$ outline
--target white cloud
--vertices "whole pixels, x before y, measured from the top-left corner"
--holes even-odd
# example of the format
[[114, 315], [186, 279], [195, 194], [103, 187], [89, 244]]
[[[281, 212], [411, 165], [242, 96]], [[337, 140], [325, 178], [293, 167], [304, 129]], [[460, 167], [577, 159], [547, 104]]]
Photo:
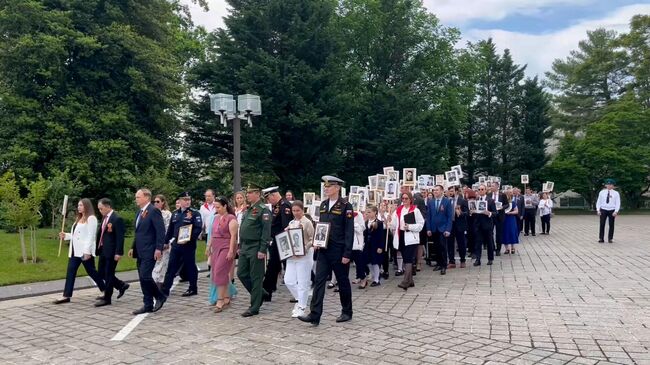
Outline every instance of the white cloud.
[[189, 7], [194, 24], [204, 26], [209, 32], [217, 28], [221, 28], [224, 26], [223, 17], [229, 14], [228, 6], [225, 0], [207, 0], [209, 11], [207, 12], [198, 5], [194, 4], [191, 0], [181, 0], [181, 3]]
[[424, 0], [425, 7], [431, 12], [435, 14], [445, 24], [461, 25], [472, 20], [477, 20], [496, 21], [501, 20], [511, 15], [530, 15], [537, 14], [545, 8], [554, 6], [571, 5], [586, 5], [591, 3], [595, 0], [461, 0]]
[[464, 41], [475, 41], [492, 38], [501, 52], [508, 47], [516, 63], [528, 65], [526, 73], [531, 77], [537, 75], [543, 77], [544, 72], [550, 70], [553, 61], [558, 58], [564, 59], [569, 55], [570, 51], [578, 48], [579, 41], [586, 39], [588, 30], [594, 30], [598, 28], [603, 28], [615, 30], [619, 32], [627, 32], [629, 28], [629, 22], [635, 14], [650, 14], [650, 4], [636, 4], [619, 8], [601, 19], [579, 20], [572, 26], [545, 34], [530, 34], [518, 32], [505, 31], [500, 29], [470, 29], [463, 32]]

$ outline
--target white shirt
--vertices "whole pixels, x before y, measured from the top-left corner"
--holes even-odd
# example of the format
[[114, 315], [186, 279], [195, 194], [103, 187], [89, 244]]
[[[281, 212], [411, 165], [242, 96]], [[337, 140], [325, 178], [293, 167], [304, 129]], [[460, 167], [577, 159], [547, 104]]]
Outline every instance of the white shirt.
[[332, 208], [338, 200], [339, 199], [331, 200], [330, 198], [329, 203], [329, 209], [327, 210], [331, 210]]
[[70, 233], [65, 233], [65, 240], [70, 240], [69, 251], [69, 257], [75, 256], [76, 257], [81, 257], [85, 254], [94, 256], [95, 252], [96, 238], [98, 222], [96, 216], [88, 216], [86, 223], [79, 223], [74, 224]]
[[550, 199], [543, 199], [539, 201], [538, 209], [540, 210], [540, 216], [545, 216], [551, 214], [553, 205], [553, 201], [549, 198]]
[[204, 203], [200, 208], [199, 211], [200, 212], [203, 223], [203, 229], [206, 233], [207, 223], [211, 215], [215, 213], [216, 209], [213, 202], [213, 204]]
[[[620, 207], [620, 197], [619, 193], [615, 190], [604, 189], [600, 191], [596, 205], [596, 211], [605, 210], [614, 210], [618, 214]], [[607, 198], [608, 194], [610, 195], [609, 202], [607, 204]]]

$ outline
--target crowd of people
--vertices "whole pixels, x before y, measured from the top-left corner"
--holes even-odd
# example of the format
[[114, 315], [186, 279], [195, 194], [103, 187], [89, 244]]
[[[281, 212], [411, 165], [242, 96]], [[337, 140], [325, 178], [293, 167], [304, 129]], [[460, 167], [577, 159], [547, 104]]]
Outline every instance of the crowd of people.
[[[339, 293], [342, 314], [335, 321], [344, 322], [353, 319], [351, 282], [361, 289], [379, 286], [390, 274], [392, 264], [395, 276], [402, 277], [397, 286], [405, 291], [415, 286], [414, 276], [428, 264], [445, 276], [448, 270], [465, 268], [469, 259], [475, 267], [483, 264], [485, 250], [488, 265], [492, 265], [496, 256], [516, 254], [521, 235], [536, 236], [536, 217], [540, 216], [542, 236], [550, 234], [553, 201], [548, 192], [537, 193], [527, 186], [523, 195], [518, 187], [501, 188], [498, 182], [461, 187], [436, 185], [429, 191], [415, 191], [407, 186], [401, 186], [397, 201], [384, 200], [357, 212], [342, 194], [343, 180], [330, 175], [322, 177], [324, 195], [313, 218], [303, 202], [295, 199], [290, 190], [284, 197], [277, 186], [265, 189], [251, 183], [244, 192], [237, 192], [232, 198], [216, 197], [213, 190], [206, 190], [201, 208], [194, 210], [189, 192], [179, 194], [172, 213], [163, 194], [152, 197], [151, 191], [142, 188], [135, 193], [137, 209], [133, 243], [126, 255], [136, 259], [144, 306], [132, 312], [136, 315], [160, 310], [169, 296], [175, 277], [180, 274], [189, 285], [182, 297], [198, 295], [198, 272], [195, 260], [197, 247], [202, 238], [206, 239], [205, 253], [208, 258], [210, 283], [208, 299], [217, 313], [227, 310], [237, 292], [236, 277], [250, 294], [250, 304], [243, 317], [256, 316], [265, 301], [271, 301], [281, 278], [293, 297], [291, 316], [316, 326], [320, 323], [326, 287]], [[76, 220], [69, 233], [60, 232], [61, 239], [70, 240], [68, 270], [63, 295], [55, 304], [70, 303], [78, 268], [81, 264], [102, 293], [94, 306], [110, 305], [115, 289], [119, 300], [130, 286], [115, 276], [116, 266], [124, 255], [125, 223], [113, 209], [111, 200], [103, 198], [96, 204], [101, 216], [100, 225], [89, 198], [78, 201]], [[606, 219], [610, 221], [609, 242], [613, 237], [613, 222], [620, 206], [620, 198], [609, 180], [597, 207], [601, 220], [600, 239], [602, 243]], [[302, 229], [303, 253], [281, 261], [275, 237], [288, 229]], [[329, 226], [325, 245], [314, 245], [314, 220]], [[349, 281], [350, 261], [355, 263], [355, 280]], [[98, 270], [93, 258], [98, 256]]]

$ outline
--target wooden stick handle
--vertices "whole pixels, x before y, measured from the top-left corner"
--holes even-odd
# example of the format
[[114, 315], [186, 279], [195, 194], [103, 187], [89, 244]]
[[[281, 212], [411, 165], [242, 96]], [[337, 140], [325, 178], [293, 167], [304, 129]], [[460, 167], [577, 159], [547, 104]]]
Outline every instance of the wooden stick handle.
[[[61, 253], [62, 247], [63, 238], [60, 238], [59, 244], [58, 255], [57, 257], [60, 257]], [[64, 232], [65, 224], [65, 215], [62, 220], [61, 231], [59, 232]]]

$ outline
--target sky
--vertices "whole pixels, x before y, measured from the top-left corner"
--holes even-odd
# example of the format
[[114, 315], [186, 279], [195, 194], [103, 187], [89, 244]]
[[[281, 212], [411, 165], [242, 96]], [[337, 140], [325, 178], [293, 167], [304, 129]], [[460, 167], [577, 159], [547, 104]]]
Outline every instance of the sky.
[[[628, 30], [631, 17], [637, 14], [650, 14], [650, 0], [423, 0], [425, 7], [439, 18], [442, 24], [460, 29], [463, 38], [458, 46], [464, 45], [468, 40], [473, 42], [492, 37], [500, 52], [509, 48], [516, 63], [527, 65], [526, 74], [531, 77], [538, 76], [543, 79], [545, 72], [550, 70], [553, 61], [558, 58], [565, 59], [573, 49], [577, 49], [579, 40], [587, 39], [586, 31], [602, 27], [624, 33]], [[228, 7], [225, 0], [208, 0], [210, 11], [206, 12], [188, 0], [181, 1], [189, 5], [195, 24], [204, 26], [209, 30], [224, 26], [222, 17], [228, 14]]]

